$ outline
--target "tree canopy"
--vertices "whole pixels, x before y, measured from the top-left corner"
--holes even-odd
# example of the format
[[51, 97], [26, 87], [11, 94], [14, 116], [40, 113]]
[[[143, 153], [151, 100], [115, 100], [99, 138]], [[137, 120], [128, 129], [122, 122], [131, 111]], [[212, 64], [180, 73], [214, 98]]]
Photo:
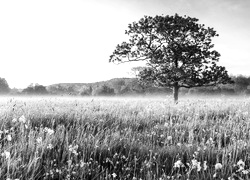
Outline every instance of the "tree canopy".
[[140, 80], [145, 83], [152, 83], [157, 86], [168, 87], [172, 87], [174, 91], [174, 95], [176, 102], [178, 99], [178, 91], [180, 87], [190, 88], [193, 87], [210, 86], [227, 83], [231, 81], [225, 68], [216, 64], [219, 60], [220, 55], [217, 51], [213, 49], [212, 38], [218, 35], [214, 29], [198, 23], [198, 19], [185, 16], [183, 17], [176, 14], [173, 16], [154, 16], [156, 17], [145, 16], [138, 21], [128, 25], [128, 30], [124, 31], [129, 37], [129, 42], [123, 42], [117, 45], [113, 53], [110, 57], [110, 62], [119, 62], [119, 63], [135, 61], [146, 61], [146, 67], [141, 70], [138, 75]]
[[6, 80], [4, 79], [6, 78], [0, 78], [0, 94], [7, 94], [10, 90], [9, 86]]

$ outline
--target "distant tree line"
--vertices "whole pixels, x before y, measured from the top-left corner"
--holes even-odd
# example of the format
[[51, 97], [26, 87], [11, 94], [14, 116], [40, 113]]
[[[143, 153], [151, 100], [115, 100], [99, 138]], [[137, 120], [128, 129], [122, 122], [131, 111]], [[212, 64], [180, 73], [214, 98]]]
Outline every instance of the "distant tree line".
[[[135, 78], [117, 78], [106, 81], [99, 82], [93, 83], [63, 83], [45, 86], [38, 84], [31, 84], [27, 87], [23, 89], [10, 88], [7, 82], [4, 78], [0, 78], [0, 94], [3, 95], [59, 95], [84, 96], [108, 96], [139, 95], [153, 95], [168, 94], [172, 93], [172, 89], [168, 88], [161, 88], [150, 85], [145, 86], [140, 84], [140, 82]], [[208, 87], [201, 87], [188, 89], [186, 88], [181, 88], [180, 93], [184, 95], [196, 94], [207, 95], [250, 95], [250, 77], [240, 75], [238, 76], [230, 76], [234, 83], [230, 84], [220, 85]]]
[[[146, 95], [168, 94], [172, 93], [172, 89], [165, 87], [166, 88], [155, 87], [152, 85], [143, 86], [136, 78], [117, 78], [106, 81], [94, 83], [76, 84], [65, 83], [52, 85], [47, 87], [48, 92], [51, 94], [58, 94], [62, 95], [65, 94], [85, 96], [102, 96], [123, 95], [139, 95], [137, 94]], [[186, 95], [194, 94], [209, 95], [216, 95], [220, 94], [229, 95], [244, 95], [250, 94], [250, 77], [240, 75], [238, 76], [230, 76], [234, 82], [233, 84], [227, 84], [207, 87], [185, 88], [180, 88], [180, 93]]]
[[22, 94], [35, 95], [44, 95], [48, 94], [48, 92], [45, 86], [37, 84], [33, 84], [33, 83], [31, 84], [26, 88], [22, 90]]

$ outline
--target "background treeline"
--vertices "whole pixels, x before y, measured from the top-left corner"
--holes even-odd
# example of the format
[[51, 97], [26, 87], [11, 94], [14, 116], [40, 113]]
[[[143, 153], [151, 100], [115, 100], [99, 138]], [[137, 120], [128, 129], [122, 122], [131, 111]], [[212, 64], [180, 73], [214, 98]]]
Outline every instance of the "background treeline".
[[[65, 83], [55, 84], [47, 86], [36, 84], [30, 84], [27, 88], [23, 89], [10, 88], [7, 82], [4, 78], [0, 78], [0, 94], [11, 95], [62, 95], [93, 96], [101, 96], [124, 95], [139, 95], [137, 94], [146, 95], [155, 95], [168, 94], [172, 93], [172, 90], [168, 88], [161, 88], [148, 85], [146, 87], [141, 85], [136, 78], [117, 78], [106, 81], [104, 81], [93, 83]], [[202, 95], [246, 95], [250, 94], [250, 77], [240, 75], [238, 76], [230, 76], [234, 82], [233, 84], [229, 84], [207, 87], [201, 87], [188, 89], [184, 88], [180, 88], [180, 94], [185, 95], [199, 94]]]

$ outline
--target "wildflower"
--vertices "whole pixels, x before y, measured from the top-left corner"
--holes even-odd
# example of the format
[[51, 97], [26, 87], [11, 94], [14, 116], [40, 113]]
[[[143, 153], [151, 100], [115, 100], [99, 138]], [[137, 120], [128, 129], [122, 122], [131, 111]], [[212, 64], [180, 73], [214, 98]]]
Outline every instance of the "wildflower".
[[7, 141], [11, 141], [12, 139], [11, 135], [9, 133], [6, 138], [7, 138]]
[[60, 174], [61, 174], [61, 170], [60, 169], [56, 169], [56, 172]]
[[72, 164], [72, 160], [68, 160], [67, 162], [69, 166], [70, 165]]
[[177, 143], [177, 147], [178, 145], [180, 148], [181, 144], [182, 143]]
[[215, 166], [215, 170], [218, 170], [222, 168], [222, 164], [221, 163], [217, 163]]
[[214, 143], [213, 138], [210, 137], [207, 141], [206, 144], [211, 145]]
[[113, 178], [116, 178], [117, 177], [116, 173], [114, 173], [112, 174]]
[[15, 117], [12, 121], [13, 123], [17, 122], [17, 119]]
[[9, 130], [5, 130], [4, 128], [4, 132], [5, 134], [9, 133]]
[[245, 175], [249, 173], [249, 171], [247, 170], [242, 170], [242, 173]]
[[49, 129], [48, 127], [47, 132], [50, 136], [51, 135], [55, 132], [54, 131], [53, 129]]
[[168, 123], [166, 122], [165, 121], [164, 127], [168, 127]]
[[78, 145], [75, 145], [74, 147], [71, 145], [69, 145], [69, 151], [76, 155], [78, 155], [77, 151], [78, 147]]
[[241, 158], [237, 163], [237, 164], [239, 167], [243, 167], [244, 169], [245, 164], [242, 160]]
[[204, 170], [207, 170], [208, 166], [207, 165], [207, 161], [204, 161], [203, 168], [204, 166]]
[[197, 151], [195, 151], [193, 156], [195, 157], [198, 156], [199, 152]]
[[53, 148], [52, 144], [48, 144], [47, 149], [52, 149]]
[[193, 159], [192, 162], [192, 168], [196, 169], [194, 168], [198, 169], [196, 170], [199, 171], [201, 170], [200, 162], [199, 162], [195, 159]]
[[40, 137], [36, 139], [36, 140], [39, 145], [42, 141], [42, 137]]
[[177, 168], [184, 167], [183, 162], [182, 164], [181, 160], [179, 160], [174, 163], [174, 168]]
[[81, 168], [85, 166], [83, 165], [87, 164], [85, 163], [81, 160], [80, 162], [80, 166]]
[[172, 136], [168, 136], [167, 139], [169, 141], [171, 141], [172, 140]]
[[24, 115], [23, 115], [19, 118], [19, 122], [24, 123], [26, 122], [26, 119]]
[[4, 151], [1, 155], [7, 159], [11, 158], [10, 157], [10, 152], [6, 151]]

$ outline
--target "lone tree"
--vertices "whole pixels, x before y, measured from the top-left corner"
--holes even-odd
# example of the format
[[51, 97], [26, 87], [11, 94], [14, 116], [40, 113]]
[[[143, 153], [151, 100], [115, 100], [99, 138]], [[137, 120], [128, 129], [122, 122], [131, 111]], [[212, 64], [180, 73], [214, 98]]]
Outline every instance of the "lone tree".
[[152, 83], [157, 86], [173, 88], [174, 100], [178, 102], [178, 96], [179, 88], [183, 87], [188, 88], [206, 86], [213, 86], [221, 83], [224, 84], [231, 82], [227, 72], [224, 67], [216, 65], [219, 59], [220, 55], [217, 51], [213, 50], [214, 45], [211, 42], [212, 38], [218, 35], [214, 29], [208, 27], [206, 28], [204, 24], [198, 24], [198, 19], [185, 16], [183, 17], [176, 14], [173, 16], [154, 16], [156, 17], [145, 16], [138, 21], [128, 25], [128, 30], [124, 31], [129, 37], [129, 42], [123, 42], [117, 46], [113, 53], [108, 61], [121, 63], [135, 61], [146, 61], [146, 67], [141, 70], [138, 75], [141, 82], [148, 83]]

